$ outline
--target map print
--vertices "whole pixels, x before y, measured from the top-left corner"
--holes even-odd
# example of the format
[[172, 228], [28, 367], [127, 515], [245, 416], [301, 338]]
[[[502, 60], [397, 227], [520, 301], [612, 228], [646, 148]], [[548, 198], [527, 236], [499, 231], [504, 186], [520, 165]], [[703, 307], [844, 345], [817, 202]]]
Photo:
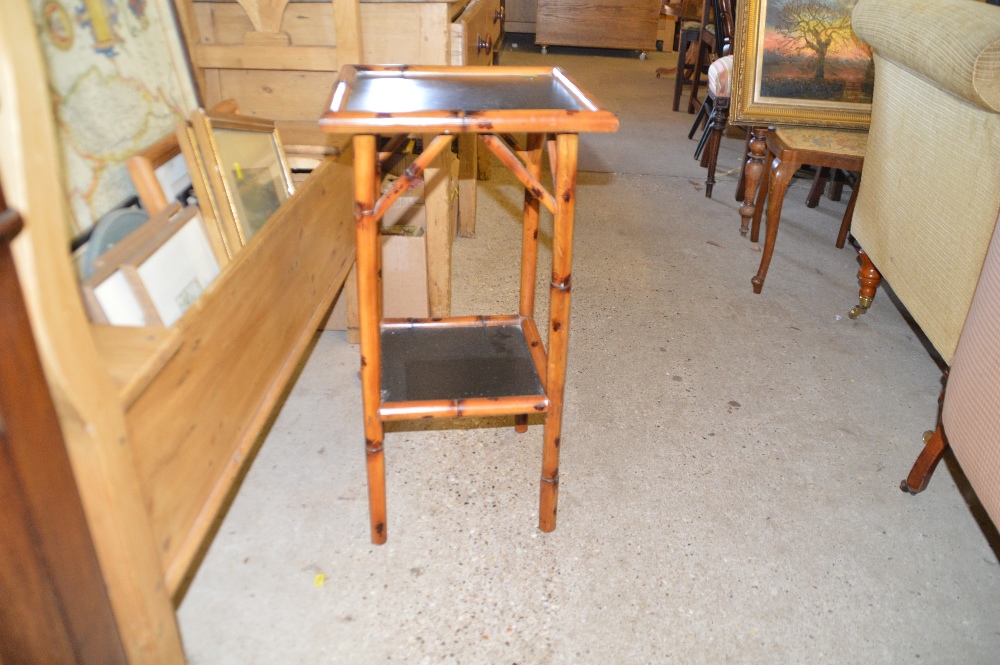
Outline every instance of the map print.
[[124, 164], [126, 159], [173, 131], [176, 122], [196, 106], [194, 91], [181, 48], [178, 30], [165, 0], [30, 0], [49, 70], [49, 80], [68, 196], [78, 232], [87, 229], [99, 218], [136, 194]]

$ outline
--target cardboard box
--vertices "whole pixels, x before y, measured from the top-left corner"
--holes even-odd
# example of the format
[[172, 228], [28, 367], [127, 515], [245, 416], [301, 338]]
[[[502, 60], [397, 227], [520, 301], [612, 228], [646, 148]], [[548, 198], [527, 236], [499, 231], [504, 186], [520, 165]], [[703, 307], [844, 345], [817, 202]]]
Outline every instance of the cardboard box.
[[[427, 283], [426, 232], [426, 209], [424, 203], [423, 180], [419, 181], [396, 200], [382, 219], [383, 249], [383, 305], [385, 318], [421, 318], [430, 316]], [[450, 157], [449, 208], [449, 227], [453, 238], [457, 233], [458, 207], [458, 161], [449, 153], [445, 153]], [[342, 291], [321, 330], [349, 330], [349, 340], [356, 341], [348, 328], [346, 298]], [[398, 176], [410, 165], [416, 156], [406, 153], [386, 167], [389, 173]], [[356, 282], [349, 278], [344, 288], [356, 288]], [[392, 184], [383, 182], [383, 192]]]

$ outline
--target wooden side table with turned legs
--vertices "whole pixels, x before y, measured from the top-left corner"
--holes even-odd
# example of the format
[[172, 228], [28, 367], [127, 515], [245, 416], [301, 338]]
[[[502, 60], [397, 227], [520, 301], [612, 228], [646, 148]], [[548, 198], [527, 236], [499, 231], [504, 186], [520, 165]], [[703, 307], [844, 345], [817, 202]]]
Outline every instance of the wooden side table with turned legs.
[[[761, 153], [764, 147], [768, 158], [757, 165], [753, 151], [746, 166], [747, 174], [744, 203], [740, 211], [743, 220], [740, 231], [744, 236], [752, 219], [752, 225], [749, 229], [751, 241], [757, 243], [765, 200], [767, 202], [766, 235], [758, 272], [751, 280], [754, 293], [761, 293], [773, 253], [780, 221], [784, 197], [793, 174], [804, 164], [820, 167], [838, 168], [861, 174], [864, 161], [867, 133], [817, 128], [800, 128], [781, 127], [771, 130], [753, 128], [750, 140], [751, 149]], [[843, 248], [849, 231], [861, 178], [860, 174], [856, 181], [841, 224], [836, 243], [837, 248]], [[751, 203], [754, 193], [755, 181], [764, 175], [755, 202]], [[760, 169], [751, 175], [751, 168]]]
[[[512, 67], [343, 67], [334, 89], [329, 111], [319, 122], [325, 131], [354, 134], [355, 205], [361, 370], [372, 543], [385, 543], [387, 535], [383, 442], [385, 421], [513, 415], [517, 431], [526, 431], [527, 415], [540, 412], [545, 415], [539, 521], [541, 531], [553, 531], [556, 521], [559, 455], [568, 336], [578, 132], [616, 132], [617, 119], [557, 68]], [[436, 319], [383, 319], [381, 308], [381, 265], [380, 218], [397, 197], [458, 135], [472, 133], [525, 185], [519, 308], [517, 313]], [[547, 351], [535, 323], [534, 305], [540, 204], [553, 211], [553, 257]], [[377, 200], [380, 164], [392, 153], [376, 151], [376, 135], [404, 135], [415, 132], [427, 135], [423, 152], [383, 196]], [[546, 151], [554, 174], [554, 192], [550, 193], [539, 181]], [[524, 147], [511, 134], [527, 133]]]

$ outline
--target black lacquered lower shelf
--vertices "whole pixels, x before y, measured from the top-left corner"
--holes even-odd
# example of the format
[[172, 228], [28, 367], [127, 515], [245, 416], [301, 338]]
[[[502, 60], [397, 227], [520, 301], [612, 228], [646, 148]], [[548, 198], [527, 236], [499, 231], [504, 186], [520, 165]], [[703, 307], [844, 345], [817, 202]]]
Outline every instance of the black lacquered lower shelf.
[[506, 415], [547, 411], [548, 401], [544, 389], [545, 355], [534, 324], [529, 318], [496, 316], [492, 317], [471, 317], [435, 320], [388, 320], [383, 322], [381, 333], [382, 356], [380, 417], [385, 421], [417, 418]]

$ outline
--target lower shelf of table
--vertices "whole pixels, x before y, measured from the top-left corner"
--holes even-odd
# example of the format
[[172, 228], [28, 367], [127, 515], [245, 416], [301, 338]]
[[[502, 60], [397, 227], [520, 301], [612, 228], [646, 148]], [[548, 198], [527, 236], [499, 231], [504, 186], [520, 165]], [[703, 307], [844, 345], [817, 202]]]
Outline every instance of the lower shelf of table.
[[381, 323], [381, 403], [379, 413], [381, 420], [403, 420], [425, 418], [475, 417], [542, 413], [548, 410], [549, 402], [544, 389], [546, 366], [545, 352], [533, 319], [516, 316], [483, 316], [440, 319], [388, 319]]

